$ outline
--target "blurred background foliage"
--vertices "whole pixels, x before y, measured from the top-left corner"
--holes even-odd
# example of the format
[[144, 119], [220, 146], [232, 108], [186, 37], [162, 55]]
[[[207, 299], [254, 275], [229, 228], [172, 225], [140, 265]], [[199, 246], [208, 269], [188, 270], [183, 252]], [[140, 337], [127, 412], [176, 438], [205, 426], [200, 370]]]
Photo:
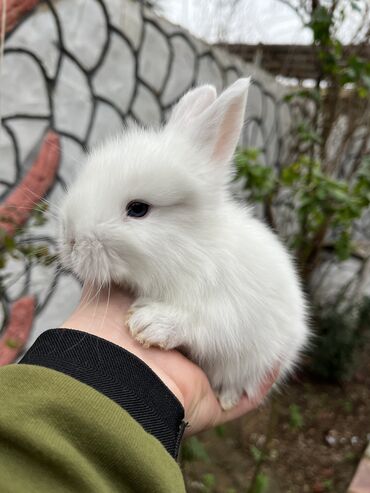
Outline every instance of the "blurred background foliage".
[[0, 303], [3, 307], [4, 315], [0, 328], [0, 337], [7, 324], [9, 315], [7, 307], [6, 293], [9, 288], [17, 283], [20, 277], [24, 275], [24, 270], [18, 275], [14, 275], [10, 264], [14, 261], [20, 261], [23, 265], [39, 264], [48, 266], [57, 261], [57, 256], [55, 252], [51, 252], [49, 244], [42, 240], [42, 237], [36, 240], [33, 235], [45, 224], [47, 220], [48, 203], [43, 199], [39, 201], [35, 200], [35, 205], [32, 211], [30, 211], [28, 221], [19, 226], [12, 209], [8, 209], [4, 206], [2, 212], [0, 212]]
[[[351, 50], [338, 39], [336, 34], [349, 13], [348, 6], [336, 1], [326, 2], [301, 2], [298, 13], [308, 19], [305, 26], [311, 28], [320, 76], [308, 87], [299, 87], [288, 94], [284, 99], [299, 109], [292, 131], [294, 136], [289, 154], [278, 170], [261, 164], [259, 151], [255, 149], [240, 149], [236, 157], [237, 179], [242, 181], [248, 201], [262, 204], [264, 219], [288, 244], [296, 261], [311, 307], [311, 320], [316, 333], [307, 363], [313, 372], [323, 377], [336, 380], [348, 376], [354, 367], [356, 351], [363, 345], [370, 319], [370, 303], [363, 295], [364, 283], [370, 271], [370, 243], [358, 235], [358, 225], [369, 211], [370, 201], [370, 156], [368, 146], [370, 138], [370, 61], [360, 56], [352, 46]], [[330, 297], [324, 295], [321, 288], [332, 273], [330, 265], [338, 265], [351, 258], [356, 259], [358, 266], [353, 276]], [[359, 134], [361, 138], [352, 159], [348, 159], [354, 146]], [[349, 6], [355, 11], [360, 10], [360, 2], [352, 1]], [[292, 8], [299, 9], [292, 1]]]

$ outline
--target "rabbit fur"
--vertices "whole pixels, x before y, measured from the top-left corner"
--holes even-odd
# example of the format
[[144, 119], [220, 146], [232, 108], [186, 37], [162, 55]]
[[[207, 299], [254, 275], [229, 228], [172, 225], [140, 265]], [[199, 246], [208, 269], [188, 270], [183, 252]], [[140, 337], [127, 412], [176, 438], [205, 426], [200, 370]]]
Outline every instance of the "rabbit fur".
[[[293, 263], [286, 249], [274, 233], [253, 215], [250, 208], [233, 200], [229, 190], [232, 173], [232, 160], [243, 125], [249, 79], [239, 79], [217, 98], [214, 87], [206, 85], [193, 89], [182, 97], [172, 112], [167, 124], [159, 129], [134, 128], [112, 138], [90, 153], [76, 180], [68, 190], [61, 209], [62, 229], [60, 254], [62, 262], [82, 280], [102, 285], [112, 282], [130, 287], [137, 295], [128, 323], [132, 336], [145, 345], [153, 345], [166, 349], [179, 348], [205, 371], [224, 409], [233, 408], [245, 391], [252, 398], [256, 398], [263, 381], [278, 367], [281, 378], [292, 371], [308, 338], [305, 301]], [[128, 217], [126, 208], [130, 201], [141, 201], [151, 205], [148, 214], [142, 218]]]

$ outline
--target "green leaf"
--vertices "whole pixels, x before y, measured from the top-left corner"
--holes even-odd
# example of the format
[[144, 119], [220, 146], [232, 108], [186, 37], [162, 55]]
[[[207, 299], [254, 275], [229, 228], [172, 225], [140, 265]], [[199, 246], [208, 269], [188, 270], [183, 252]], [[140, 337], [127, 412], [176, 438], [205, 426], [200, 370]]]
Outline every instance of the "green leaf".
[[340, 234], [338, 238], [335, 242], [334, 244], [335, 252], [339, 260], [343, 261], [349, 258], [351, 254], [352, 250], [352, 245], [350, 232], [347, 230], [343, 230]]
[[291, 404], [289, 407], [290, 415], [290, 427], [293, 429], [300, 429], [302, 428], [304, 424], [303, 417], [301, 413], [300, 408], [299, 406], [295, 404]]
[[5, 255], [1, 254], [0, 255], [0, 269], [3, 269], [6, 265], [6, 259]]
[[281, 173], [281, 179], [282, 183], [286, 186], [291, 186], [300, 179], [301, 175], [300, 171], [300, 167], [299, 163], [293, 163], [293, 164], [284, 168], [283, 169]]
[[237, 174], [236, 178], [243, 178], [245, 183], [244, 188], [249, 192], [251, 200], [258, 201], [262, 201], [271, 196], [277, 184], [277, 178], [275, 170], [272, 168], [258, 163], [257, 159], [261, 152], [254, 149], [246, 149], [237, 153], [235, 160], [237, 168]]
[[268, 487], [269, 483], [269, 479], [267, 475], [263, 473], [259, 473], [256, 478], [254, 484], [252, 488], [252, 493], [265, 493]]
[[320, 46], [324, 45], [330, 45], [331, 35], [330, 33], [333, 22], [333, 18], [328, 8], [322, 5], [320, 5], [313, 10], [310, 21], [307, 25], [311, 28], [314, 36], [314, 43]]
[[211, 491], [216, 484], [216, 479], [214, 475], [210, 473], [209, 473], [202, 475], [202, 480], [203, 484], [207, 489], [207, 491]]
[[210, 462], [210, 458], [203, 445], [201, 441], [196, 437], [190, 437], [183, 443], [182, 450], [182, 456], [183, 460], [191, 462], [197, 460], [206, 462]]
[[349, 196], [348, 192], [346, 192], [344, 191], [339, 188], [331, 188], [333, 189], [329, 189], [329, 191], [331, 198], [339, 202], [344, 202], [348, 200], [350, 196]]
[[343, 403], [343, 409], [344, 409], [346, 413], [351, 413], [353, 410], [353, 402], [349, 400], [345, 400]]
[[40, 260], [41, 263], [46, 266], [50, 266], [51, 265], [58, 260], [58, 255], [47, 255], [43, 257]]
[[250, 452], [253, 458], [257, 463], [260, 462], [263, 456], [263, 452], [254, 445], [251, 445], [249, 449], [250, 449]]
[[3, 242], [4, 246], [8, 252], [10, 252], [14, 250], [16, 246], [16, 244], [14, 238], [8, 235], [7, 235], [3, 238]]
[[17, 340], [9, 338], [9, 339], [6, 340], [5, 343], [9, 348], [15, 349], [20, 347], [20, 343]]
[[357, 90], [357, 91], [359, 98], [364, 99], [368, 97], [369, 93], [369, 89], [365, 87], [359, 87]]
[[225, 425], [217, 425], [214, 430], [218, 437], [223, 438], [224, 438], [226, 434], [226, 430]]
[[333, 491], [334, 484], [332, 479], [327, 479], [323, 481], [323, 485], [326, 491]]

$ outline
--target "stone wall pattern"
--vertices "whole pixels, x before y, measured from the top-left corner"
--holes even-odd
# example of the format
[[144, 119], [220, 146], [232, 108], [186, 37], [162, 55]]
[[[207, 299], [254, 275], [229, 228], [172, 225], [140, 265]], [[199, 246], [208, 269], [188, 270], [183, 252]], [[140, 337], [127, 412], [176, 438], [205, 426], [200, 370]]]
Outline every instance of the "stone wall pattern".
[[[146, 125], [158, 125], [164, 121], [172, 106], [186, 90], [197, 84], [213, 83], [219, 91], [241, 76], [253, 75], [253, 83], [248, 97], [246, 122], [242, 138], [242, 144], [260, 148], [266, 165], [280, 166], [289, 129], [289, 110], [281, 100], [284, 90], [270, 75], [219, 49], [213, 49], [181, 28], [155, 16], [151, 10], [132, 0], [56, 0], [34, 1], [12, 0], [8, 4], [5, 47], [1, 70], [0, 183], [0, 204], [20, 186], [45, 143], [58, 154], [58, 168], [53, 171], [52, 182], [44, 194], [51, 204], [57, 204], [65, 188], [74, 178], [87, 150], [111, 135], [136, 122]], [[12, 261], [7, 268], [18, 281], [7, 286], [0, 322], [3, 333], [11, 322], [14, 337], [15, 304], [22, 298], [36, 300], [30, 314], [34, 321], [29, 344], [46, 328], [57, 326], [78, 300], [80, 287], [76, 280], [59, 270], [56, 265], [49, 267]], [[46, 225], [32, 231], [27, 241], [41, 239], [54, 248], [57, 224], [52, 218]], [[51, 168], [48, 164], [45, 179], [50, 179]], [[33, 192], [29, 189], [28, 201]]]

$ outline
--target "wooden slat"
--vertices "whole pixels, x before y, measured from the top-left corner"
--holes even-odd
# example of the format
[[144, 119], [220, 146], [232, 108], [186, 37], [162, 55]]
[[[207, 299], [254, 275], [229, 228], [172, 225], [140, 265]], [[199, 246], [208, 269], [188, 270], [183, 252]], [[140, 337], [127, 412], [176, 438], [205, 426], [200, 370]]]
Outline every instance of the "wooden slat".
[[[216, 45], [226, 50], [243, 58], [246, 62], [253, 63], [257, 60], [261, 67], [272, 74], [301, 79], [317, 79], [320, 69], [316, 54], [316, 49], [311, 45], [265, 45], [261, 44], [257, 45], [235, 44], [220, 44]], [[370, 60], [370, 46], [366, 44], [361, 45], [349, 45], [345, 48], [347, 52], [354, 52], [363, 57]]]

